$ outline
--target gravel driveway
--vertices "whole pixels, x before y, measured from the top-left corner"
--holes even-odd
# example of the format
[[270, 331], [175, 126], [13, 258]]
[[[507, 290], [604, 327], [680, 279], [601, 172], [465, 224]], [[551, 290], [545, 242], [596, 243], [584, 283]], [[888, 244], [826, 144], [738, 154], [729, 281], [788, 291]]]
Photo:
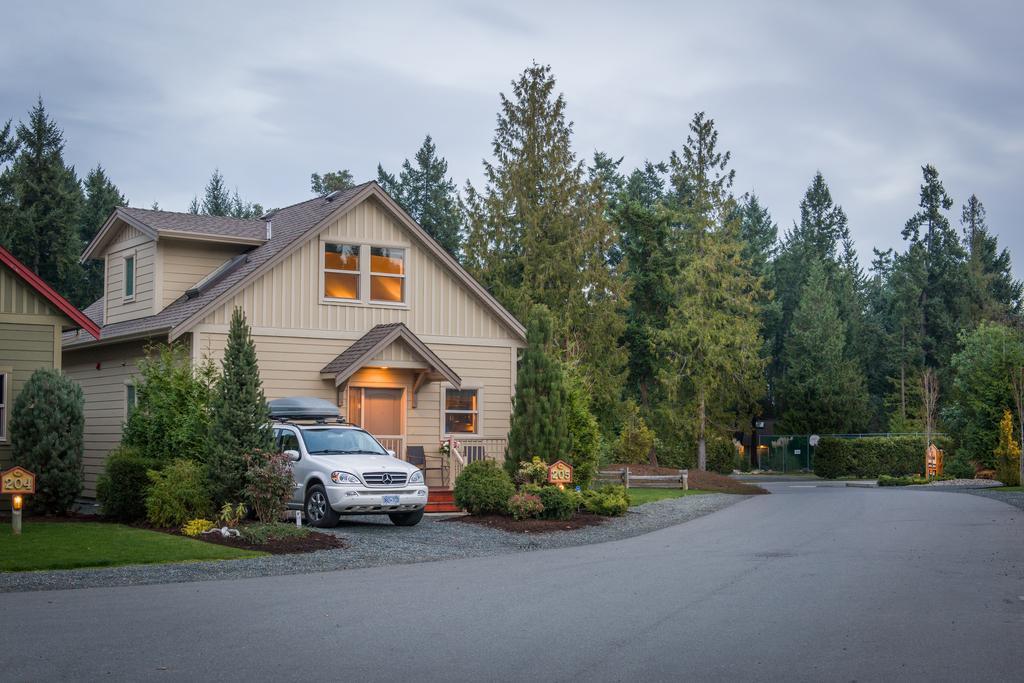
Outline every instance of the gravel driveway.
[[582, 545], [623, 539], [688, 521], [729, 506], [749, 497], [740, 495], [706, 494], [659, 501], [631, 508], [626, 516], [611, 519], [604, 524], [574, 530], [531, 535], [511, 533], [478, 525], [446, 521], [438, 517], [427, 517], [416, 527], [395, 527], [384, 516], [348, 517], [335, 529], [323, 531], [346, 539], [349, 548], [301, 554], [268, 556], [255, 559], [54, 571], [0, 574], [0, 592], [185, 582], [304, 573], [443, 560]]

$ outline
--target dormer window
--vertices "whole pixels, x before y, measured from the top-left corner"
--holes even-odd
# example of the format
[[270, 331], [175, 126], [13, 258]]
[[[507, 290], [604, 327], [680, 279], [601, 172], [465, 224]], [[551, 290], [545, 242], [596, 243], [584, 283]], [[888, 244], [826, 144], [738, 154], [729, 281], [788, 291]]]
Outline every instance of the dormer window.
[[135, 269], [135, 257], [133, 255], [124, 257], [123, 268], [123, 301], [130, 301], [134, 299], [135, 293], [135, 280], [136, 276]]

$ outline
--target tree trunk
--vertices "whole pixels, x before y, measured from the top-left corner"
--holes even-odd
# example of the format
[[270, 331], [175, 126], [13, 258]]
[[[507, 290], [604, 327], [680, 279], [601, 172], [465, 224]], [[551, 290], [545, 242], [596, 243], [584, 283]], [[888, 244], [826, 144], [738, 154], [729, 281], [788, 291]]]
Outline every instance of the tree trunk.
[[707, 470], [706, 463], [706, 432], [705, 427], [706, 421], [705, 398], [703, 387], [699, 391], [698, 449], [698, 469], [703, 472]]

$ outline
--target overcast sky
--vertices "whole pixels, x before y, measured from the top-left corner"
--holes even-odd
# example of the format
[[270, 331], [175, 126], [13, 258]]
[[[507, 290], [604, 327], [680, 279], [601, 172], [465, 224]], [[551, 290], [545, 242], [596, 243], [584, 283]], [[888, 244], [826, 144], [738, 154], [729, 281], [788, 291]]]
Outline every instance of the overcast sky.
[[738, 191], [756, 190], [784, 230], [798, 214], [798, 203], [815, 170], [820, 168], [847, 214], [864, 263], [873, 247], [900, 247], [902, 223], [915, 211], [923, 163], [934, 163], [955, 203], [954, 225], [966, 197], [975, 192], [988, 208], [989, 225], [1016, 255], [1024, 254], [1022, 179], [1024, 167], [1023, 7], [1009, 3], [786, 3], [526, 2], [293, 3], [281, 2], [36, 2], [6, 5], [0, 30], [0, 120], [23, 117], [39, 94], [67, 135], [67, 157], [82, 173], [100, 162], [134, 206], [184, 210], [216, 166], [243, 197], [272, 208], [307, 199], [310, 173], [348, 167], [359, 181], [374, 178], [377, 162], [394, 171], [430, 132], [458, 185], [481, 178], [481, 159], [489, 155], [500, 91], [533, 60], [552, 66], [575, 126], [575, 151], [586, 158], [597, 148], [625, 158], [624, 168], [665, 158], [685, 140], [687, 122], [700, 109], [716, 120], [722, 146], [732, 151]]

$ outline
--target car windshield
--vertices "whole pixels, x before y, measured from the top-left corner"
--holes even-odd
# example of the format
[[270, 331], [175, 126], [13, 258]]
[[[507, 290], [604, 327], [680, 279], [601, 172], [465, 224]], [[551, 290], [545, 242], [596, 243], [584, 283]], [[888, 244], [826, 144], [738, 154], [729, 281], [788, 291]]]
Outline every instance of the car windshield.
[[380, 446], [374, 438], [362, 430], [347, 428], [310, 428], [302, 430], [307, 452], [312, 455], [325, 454], [353, 454], [386, 455], [387, 451]]

